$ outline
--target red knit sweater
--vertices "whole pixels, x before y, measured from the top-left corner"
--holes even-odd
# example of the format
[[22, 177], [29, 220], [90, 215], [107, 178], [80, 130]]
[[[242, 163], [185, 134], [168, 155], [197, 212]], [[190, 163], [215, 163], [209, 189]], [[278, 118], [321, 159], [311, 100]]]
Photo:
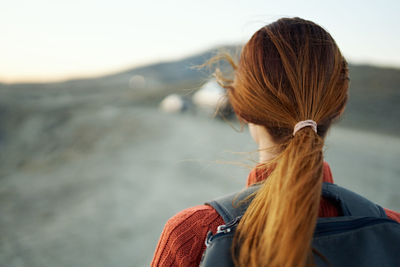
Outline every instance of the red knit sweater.
[[[186, 209], [178, 213], [167, 221], [157, 246], [151, 266], [199, 266], [202, 255], [205, 249], [205, 239], [209, 230], [215, 233], [218, 226], [224, 224], [223, 220], [215, 210], [211, 206], [203, 205], [199, 205], [194, 207]], [[331, 203], [328, 199], [321, 198], [319, 213], [319, 217], [333, 217], [339, 215], [339, 210], [332, 201]], [[247, 186], [266, 179], [268, 175], [258, 169], [253, 169], [250, 173], [247, 180]], [[324, 161], [323, 176], [324, 182], [334, 183], [329, 165]], [[392, 219], [400, 222], [400, 213], [385, 209], [387, 216]]]

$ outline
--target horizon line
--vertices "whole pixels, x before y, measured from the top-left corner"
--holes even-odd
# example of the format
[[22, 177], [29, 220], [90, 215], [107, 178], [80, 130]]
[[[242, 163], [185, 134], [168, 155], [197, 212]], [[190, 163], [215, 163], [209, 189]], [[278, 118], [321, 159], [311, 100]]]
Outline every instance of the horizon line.
[[[155, 61], [151, 61], [137, 64], [138, 65], [132, 64], [122, 66], [113, 70], [108, 70], [92, 72], [90, 71], [84, 72], [61, 75], [46, 78], [42, 77], [33, 78], [31, 77], [27, 78], [23, 78], [11, 79], [7, 79], [3, 80], [0, 76], [0, 84], [12, 85], [23, 84], [43, 84], [62, 83], [71, 81], [95, 79], [107, 76], [113, 75], [131, 70], [138, 68], [147, 67], [153, 65], [177, 61], [210, 51], [234, 45], [236, 44], [229, 44], [229, 45], [213, 47], [214, 48], [205, 49], [178, 57], [174, 58]], [[389, 69], [393, 69], [400, 70], [400, 65], [375, 62], [359, 60], [348, 60], [348, 65], [363, 66], [368, 66]]]

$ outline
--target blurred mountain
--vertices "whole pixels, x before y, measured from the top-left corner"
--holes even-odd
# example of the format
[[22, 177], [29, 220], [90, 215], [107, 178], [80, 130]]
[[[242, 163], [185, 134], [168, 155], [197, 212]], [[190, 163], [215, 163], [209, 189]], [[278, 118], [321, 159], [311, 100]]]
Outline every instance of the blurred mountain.
[[[7, 104], [6, 101], [14, 101], [23, 102], [30, 105], [39, 103], [46, 106], [58, 106], [64, 103], [72, 103], [99, 104], [112, 102], [120, 104], [144, 104], [149, 105], [158, 104], [160, 100], [171, 93], [191, 94], [209, 79], [212, 71], [206, 68], [199, 70], [195, 67], [202, 64], [218, 51], [227, 51], [233, 53], [241, 47], [236, 46], [227, 46], [222, 48], [212, 49], [180, 60], [158, 63], [131, 69], [95, 78], [74, 79], [60, 82], [42, 83], [27, 83], [5, 84], [0, 83], [1, 105]], [[224, 69], [227, 63], [221, 63]]]
[[[240, 46], [227, 46], [213, 49], [179, 60], [148, 65], [131, 69], [100, 77], [68, 80], [63, 82], [39, 83], [0, 84], [0, 118], [4, 118], [11, 112], [16, 112], [16, 106], [20, 110], [49, 110], [64, 108], [76, 108], [80, 106], [88, 107], [106, 105], [158, 105], [162, 98], [172, 93], [177, 93], [189, 96], [208, 80], [213, 70], [206, 68], [199, 70], [194, 67], [203, 63], [218, 51], [225, 51], [238, 55], [240, 51]], [[351, 127], [398, 135], [400, 128], [399, 118], [400, 114], [400, 69], [361, 65], [350, 65], [350, 77], [349, 102], [345, 114], [339, 124], [347, 127]], [[227, 69], [227, 63], [221, 63], [222, 69]], [[0, 127], [5, 127], [3, 122]]]
[[345, 126], [363, 129], [370, 131], [385, 133], [397, 136], [400, 136], [400, 69], [388, 68], [364, 65], [349, 65], [350, 75], [349, 101], [341, 123]]

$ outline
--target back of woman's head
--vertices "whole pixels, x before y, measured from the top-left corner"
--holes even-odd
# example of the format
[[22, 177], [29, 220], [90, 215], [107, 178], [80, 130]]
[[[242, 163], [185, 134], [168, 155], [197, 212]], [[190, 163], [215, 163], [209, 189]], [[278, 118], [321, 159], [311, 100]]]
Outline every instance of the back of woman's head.
[[[347, 100], [348, 76], [347, 64], [334, 40], [323, 28], [312, 22], [298, 18], [283, 18], [258, 30], [247, 43], [242, 50], [239, 63], [235, 68], [234, 79], [231, 84], [225, 84], [230, 101], [238, 117], [248, 122], [264, 126], [272, 137], [278, 148], [276, 157], [265, 165], [274, 169], [256, 195], [243, 217], [237, 229], [233, 246], [235, 265], [240, 266], [297, 266], [312, 265], [311, 242], [318, 214], [322, 183], [323, 151], [324, 138], [330, 125], [342, 112]], [[294, 126], [300, 121], [311, 119], [317, 123], [317, 133], [310, 127], [303, 128], [293, 135]]]

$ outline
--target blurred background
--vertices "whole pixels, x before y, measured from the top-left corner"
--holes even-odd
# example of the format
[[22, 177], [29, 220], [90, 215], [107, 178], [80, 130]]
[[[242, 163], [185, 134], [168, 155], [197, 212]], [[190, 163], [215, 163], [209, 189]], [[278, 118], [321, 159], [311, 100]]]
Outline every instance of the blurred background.
[[400, 211], [400, 119], [400, 47], [398, 11], [400, 7], [399, 1], [336, 1], [332, 2], [308, 1], [133, 1], [47, 0], [27, 1], [18, 0], [1, 3], [0, 15], [0, 266], [149, 266], [164, 223], [178, 211], [242, 188], [257, 156], [247, 128], [241, 130], [227, 106], [223, 110], [224, 118], [212, 115], [223, 92], [211, 77], [212, 69], [194, 69], [219, 51], [227, 51], [238, 56], [241, 47], [258, 28], [281, 17], [297, 16], [315, 21], [332, 34], [350, 64], [350, 99], [342, 120], [332, 128], [326, 140], [325, 159], [330, 165], [336, 182], [365, 196], [387, 208]]

